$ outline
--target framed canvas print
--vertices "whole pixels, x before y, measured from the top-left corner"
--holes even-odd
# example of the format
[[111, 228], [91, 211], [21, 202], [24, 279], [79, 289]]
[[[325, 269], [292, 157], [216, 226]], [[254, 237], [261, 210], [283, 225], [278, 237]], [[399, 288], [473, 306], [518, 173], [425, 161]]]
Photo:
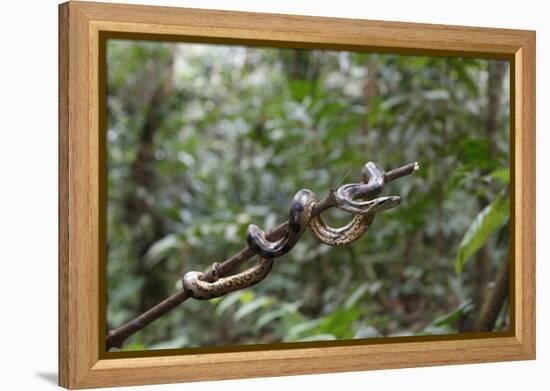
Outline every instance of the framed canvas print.
[[59, 272], [59, 382], [66, 388], [84, 388], [529, 359], [535, 358], [535, 32], [529, 31], [112, 4], [73, 1], [59, 5], [59, 143], [60, 147]]

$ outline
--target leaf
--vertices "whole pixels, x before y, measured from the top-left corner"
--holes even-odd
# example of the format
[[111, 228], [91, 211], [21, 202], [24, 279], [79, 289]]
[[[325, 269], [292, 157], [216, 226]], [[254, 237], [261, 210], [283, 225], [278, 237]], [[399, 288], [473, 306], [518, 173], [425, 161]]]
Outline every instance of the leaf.
[[447, 326], [438, 327], [436, 326], [430, 325], [423, 329], [421, 333], [418, 333], [418, 335], [440, 335], [447, 334], [456, 333], [456, 330]]
[[130, 344], [126, 344], [123, 348], [124, 348], [124, 351], [139, 351], [147, 349], [147, 348], [142, 342], [138, 341], [137, 341]]
[[169, 251], [175, 248], [180, 245], [180, 239], [175, 235], [171, 234], [166, 236], [159, 240], [153, 243], [145, 255], [145, 261], [148, 268], [152, 267], [166, 256]]
[[379, 337], [382, 335], [373, 326], [367, 325], [362, 327], [355, 333], [353, 337], [354, 339], [367, 338], [372, 338]]
[[459, 246], [458, 252], [455, 258], [454, 264], [456, 273], [460, 275], [462, 273], [464, 266], [471, 256], [479, 250], [490, 236], [493, 233], [497, 231], [499, 227], [503, 225], [509, 216], [509, 198], [499, 195], [486, 207], [477, 215], [465, 234]]
[[339, 309], [329, 316], [325, 317], [322, 321], [317, 331], [321, 333], [330, 333], [340, 338], [352, 338], [353, 334], [351, 330], [351, 327], [354, 321], [358, 319], [359, 315], [359, 311], [357, 307], [353, 307], [348, 309]]
[[305, 334], [316, 335], [316, 331], [323, 320], [321, 319], [316, 319], [308, 321], [297, 324], [289, 329], [287, 332], [287, 336], [288, 340], [292, 341], [300, 339], [300, 336]]
[[252, 290], [248, 289], [242, 291], [240, 297], [240, 301], [242, 304], [246, 304], [251, 302], [255, 298], [255, 294]]
[[391, 110], [395, 107], [405, 103], [409, 98], [404, 94], [397, 94], [387, 99], [380, 103], [380, 109], [383, 111]]
[[315, 335], [307, 337], [297, 340], [299, 342], [318, 341], [336, 340], [336, 338], [334, 335], [330, 334], [317, 334], [319, 335]]
[[370, 284], [366, 282], [364, 283], [363, 283], [349, 296], [345, 302], [344, 307], [347, 309], [351, 308], [358, 300], [362, 298], [365, 293], [369, 290]]
[[340, 124], [336, 124], [331, 127], [327, 132], [324, 139], [328, 142], [339, 139], [345, 137], [353, 131], [357, 130], [359, 125], [358, 121], [349, 120]]
[[217, 306], [215, 311], [215, 315], [220, 316], [224, 314], [226, 310], [228, 310], [231, 306], [239, 301], [241, 301], [241, 298], [246, 291], [236, 291], [238, 292], [233, 292], [222, 298]]
[[432, 100], [430, 101], [437, 100], [447, 100], [451, 97], [448, 91], [444, 89], [435, 89], [433, 90], [427, 91], [423, 93], [424, 98], [427, 100]]
[[302, 101], [309, 93], [311, 89], [311, 85], [310, 81], [297, 79], [290, 81], [288, 85], [292, 96], [294, 100], [298, 101]]
[[329, 119], [336, 118], [340, 117], [347, 108], [347, 104], [343, 102], [335, 102], [331, 103], [325, 103], [321, 106], [319, 112], [314, 114], [316, 117]]
[[150, 345], [147, 349], [155, 350], [164, 349], [173, 349], [182, 348], [189, 344], [189, 340], [187, 336], [185, 335], [181, 335], [167, 341], [165, 341], [157, 343]]
[[495, 162], [491, 154], [491, 147], [488, 140], [468, 138], [461, 143], [462, 158], [464, 163], [470, 167], [476, 167], [482, 169], [489, 169], [493, 168]]
[[256, 329], [260, 329], [276, 319], [285, 317], [286, 316], [295, 316], [300, 305], [299, 301], [291, 304], [287, 303], [283, 304], [281, 308], [268, 312], [259, 317], [255, 325]]
[[499, 169], [492, 172], [487, 176], [492, 179], [500, 182], [503, 184], [509, 184], [510, 178], [510, 171], [507, 167], [503, 169]]
[[463, 302], [454, 310], [437, 318], [424, 328], [418, 335], [423, 335], [446, 334], [457, 332], [456, 322], [458, 321], [474, 308], [473, 300], [469, 299]]
[[464, 302], [457, 308], [451, 312], [440, 317], [434, 320], [429, 326], [438, 327], [449, 326], [453, 326], [455, 322], [470, 311], [474, 307], [471, 299], [469, 299]]
[[465, 83], [465, 85], [467, 88], [470, 94], [475, 97], [479, 96], [479, 92], [478, 87], [475, 82], [472, 78], [468, 73], [466, 67], [464, 67], [463, 63], [459, 62], [458, 61], [455, 65], [455, 70], [456, 68], [458, 78]]
[[270, 323], [276, 319], [283, 317], [286, 313], [287, 312], [285, 309], [281, 308], [276, 310], [268, 312], [259, 317], [257, 321], [255, 326], [257, 330], [261, 329], [261, 328]]
[[263, 296], [265, 297], [260, 297], [244, 305], [236, 311], [233, 317], [236, 322], [243, 318], [255, 311], [260, 309], [270, 304], [271, 300], [267, 297]]

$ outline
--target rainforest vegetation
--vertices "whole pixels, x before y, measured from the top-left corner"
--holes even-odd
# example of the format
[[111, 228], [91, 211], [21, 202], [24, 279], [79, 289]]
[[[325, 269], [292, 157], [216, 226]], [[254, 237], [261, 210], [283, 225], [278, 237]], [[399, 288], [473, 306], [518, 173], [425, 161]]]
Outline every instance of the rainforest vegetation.
[[[244, 246], [247, 226], [252, 223], [267, 231], [287, 219], [291, 199], [297, 190], [307, 187], [322, 197], [352, 168], [342, 183], [359, 182], [361, 166], [371, 160], [387, 171], [418, 160], [421, 170], [386, 185], [382, 194], [402, 197], [399, 207], [379, 213], [366, 235], [350, 246], [330, 247], [315, 241], [308, 231], [292, 251], [277, 260], [270, 275], [256, 286], [208, 301], [188, 300], [127, 339], [121, 350], [138, 350], [456, 333], [505, 330], [510, 326], [507, 275], [509, 224], [509, 63], [483, 59], [382, 54], [373, 53], [116, 40], [107, 41], [107, 247], [106, 251], [107, 329], [117, 328], [182, 288], [181, 277], [187, 270], [203, 270], [232, 256]], [[333, 225], [346, 223], [350, 215], [332, 210], [322, 216]]]

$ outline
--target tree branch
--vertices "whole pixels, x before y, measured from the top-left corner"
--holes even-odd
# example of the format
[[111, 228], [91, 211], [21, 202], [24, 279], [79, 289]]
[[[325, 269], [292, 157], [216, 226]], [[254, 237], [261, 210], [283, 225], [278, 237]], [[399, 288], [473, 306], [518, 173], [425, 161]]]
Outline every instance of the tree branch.
[[[108, 351], [114, 347], [121, 348], [125, 339], [142, 329], [152, 322], [176, 307], [188, 298], [184, 290], [182, 289], [122, 326], [114, 330], [108, 331], [106, 339], [106, 350]], [[219, 276], [226, 276], [232, 270], [255, 255], [255, 252], [248, 247], [245, 247], [236, 254], [219, 264], [217, 271]], [[393, 170], [386, 173], [384, 178], [386, 183], [407, 175], [411, 174], [418, 169], [418, 163], [414, 162]], [[328, 209], [336, 206], [335, 190], [331, 189], [328, 195], [323, 198], [314, 208], [312, 212], [314, 216], [319, 214]], [[270, 231], [267, 237], [270, 241], [279, 239], [285, 233], [288, 222], [285, 221]], [[214, 277], [211, 269], [206, 275], [206, 279], [212, 281]]]

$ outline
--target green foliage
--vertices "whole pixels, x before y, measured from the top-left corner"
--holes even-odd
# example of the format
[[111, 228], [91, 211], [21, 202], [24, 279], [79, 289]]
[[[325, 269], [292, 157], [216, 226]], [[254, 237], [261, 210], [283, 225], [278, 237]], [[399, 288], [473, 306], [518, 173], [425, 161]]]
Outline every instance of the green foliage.
[[462, 303], [454, 310], [450, 312], [439, 317], [430, 323], [420, 334], [428, 335], [437, 334], [447, 334], [452, 332], [457, 329], [457, 322], [464, 318], [473, 308], [472, 300], [467, 300]]
[[[505, 222], [507, 217], [509, 169], [508, 124], [508, 93], [504, 90], [496, 129], [487, 130], [488, 97], [487, 82], [490, 60], [306, 50], [109, 40], [107, 51], [107, 213], [107, 327], [118, 327], [181, 288], [181, 276], [188, 270], [203, 270], [242, 249], [247, 226], [253, 222], [266, 231], [287, 218], [290, 201], [297, 190], [308, 187], [322, 197], [351, 168], [345, 182], [358, 182], [362, 165], [371, 159], [387, 170], [418, 160], [422, 168], [416, 174], [388, 184], [383, 193], [402, 196], [401, 206], [378, 215], [366, 235], [349, 247], [333, 248], [318, 243], [307, 233], [291, 252], [277, 260], [269, 277], [259, 285], [210, 301], [189, 300], [127, 340], [123, 350], [161, 349], [202, 346], [415, 335], [462, 331], [463, 318], [474, 315], [480, 308], [477, 264], [468, 261], [481, 245], [490, 246], [490, 270], [496, 270], [507, 248]], [[351, 216], [333, 210], [322, 216], [332, 225], [345, 224]], [[460, 278], [453, 272], [456, 265], [462, 272]]]
[[489, 237], [499, 229], [509, 217], [509, 213], [510, 205], [507, 197], [502, 196], [498, 196], [477, 215], [470, 226], [467, 230], [459, 246], [458, 252], [455, 259], [455, 270], [457, 274], [461, 274], [465, 264], [475, 252], [479, 250]]

